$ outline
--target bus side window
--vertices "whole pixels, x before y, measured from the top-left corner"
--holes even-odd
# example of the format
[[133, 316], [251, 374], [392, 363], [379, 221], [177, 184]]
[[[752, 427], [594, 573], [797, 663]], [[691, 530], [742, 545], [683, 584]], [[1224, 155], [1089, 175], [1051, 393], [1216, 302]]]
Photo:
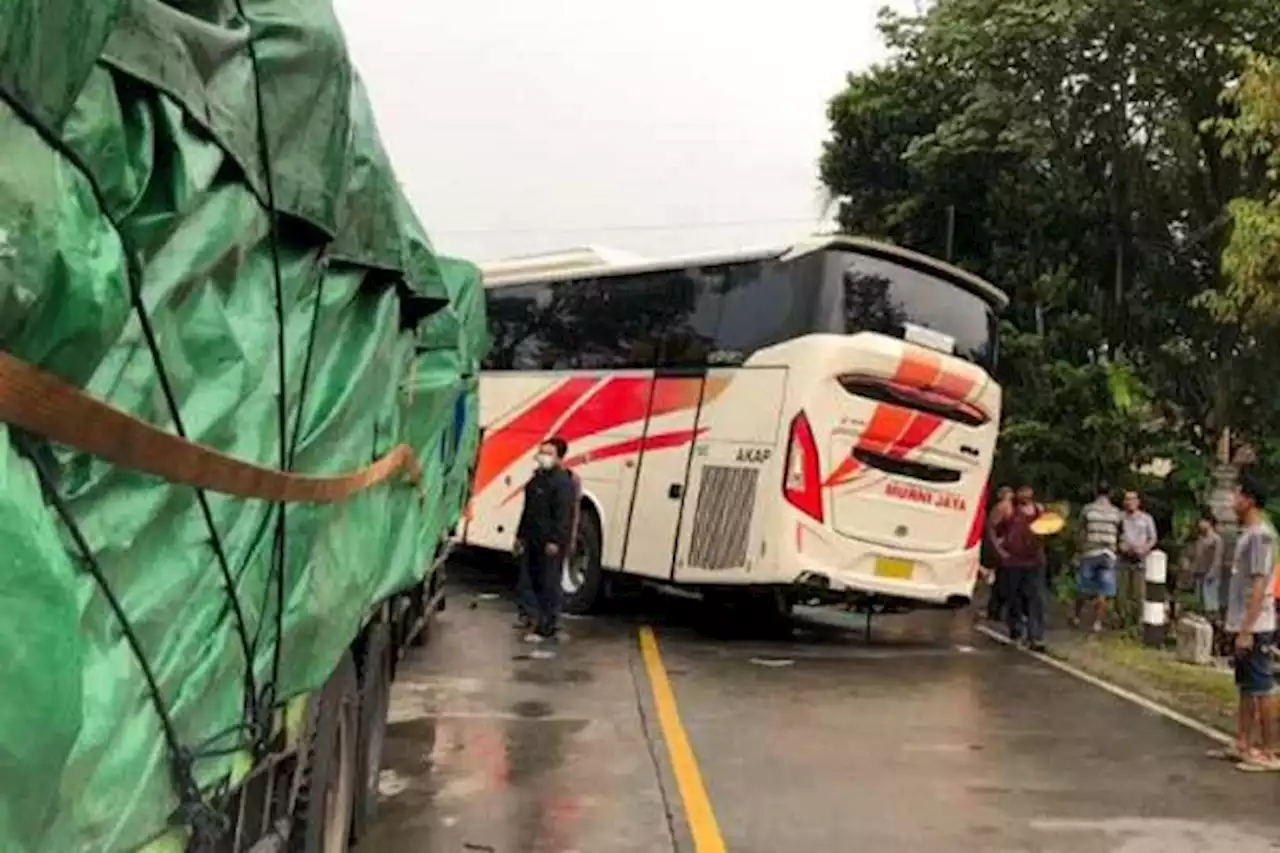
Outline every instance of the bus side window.
[[530, 356], [539, 348], [535, 331], [539, 325], [538, 310], [539, 285], [520, 285], [514, 286], [489, 288], [486, 292], [486, 307], [491, 338], [491, 346], [482, 367], [489, 370], [529, 369]]
[[707, 367], [715, 345], [715, 334], [720, 312], [720, 294], [726, 274], [724, 267], [673, 271], [655, 276], [655, 296], [667, 309], [662, 335], [658, 367]]
[[613, 370], [654, 367], [662, 335], [663, 317], [670, 307], [662, 303], [660, 291], [652, 275], [613, 276], [560, 282], [554, 285], [553, 317], [548, 320], [550, 330], [547, 339], [552, 350], [563, 355], [563, 365], [571, 369]]
[[[813, 332], [812, 303], [818, 296], [822, 270], [810, 259], [802, 259], [798, 262], [756, 261], [732, 265], [721, 288], [722, 304], [715, 345], [717, 352], [723, 354], [721, 363], [742, 363], [724, 361], [737, 353], [743, 360], [757, 350]], [[804, 274], [809, 266], [815, 266], [808, 277]]]

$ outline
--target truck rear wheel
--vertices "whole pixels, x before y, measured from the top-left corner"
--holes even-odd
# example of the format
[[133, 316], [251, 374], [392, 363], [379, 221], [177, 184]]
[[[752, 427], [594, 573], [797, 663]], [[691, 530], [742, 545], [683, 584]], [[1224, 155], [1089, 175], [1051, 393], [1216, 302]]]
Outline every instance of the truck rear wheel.
[[371, 626], [364, 651], [360, 689], [357, 776], [354, 809], [354, 835], [359, 839], [376, 816], [378, 803], [378, 786], [385, 740], [391, 690], [392, 651], [390, 628], [385, 622]]
[[312, 703], [304, 748], [308, 750], [302, 771], [304, 775], [298, 794], [295, 817], [298, 822], [290, 836], [290, 850], [294, 853], [347, 853], [352, 837], [352, 823], [357, 777], [358, 689], [356, 670], [351, 654], [347, 653]]

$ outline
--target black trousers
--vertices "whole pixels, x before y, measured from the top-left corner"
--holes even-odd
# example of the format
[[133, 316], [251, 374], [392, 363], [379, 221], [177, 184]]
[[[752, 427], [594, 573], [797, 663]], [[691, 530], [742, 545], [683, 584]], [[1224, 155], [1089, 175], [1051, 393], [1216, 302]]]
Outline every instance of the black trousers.
[[1008, 574], [997, 564], [994, 569], [994, 573], [989, 594], [987, 609], [988, 618], [993, 621], [998, 621], [1004, 618], [1004, 612], [1008, 599]]
[[552, 636], [558, 631], [562, 599], [562, 585], [563, 557], [559, 555], [552, 557], [545, 554], [545, 545], [531, 545], [521, 554], [517, 590], [518, 601], [523, 614], [533, 621], [535, 631], [544, 636]]
[[1001, 570], [1007, 575], [1007, 622], [1010, 638], [1020, 638], [1025, 624], [1027, 639], [1036, 644], [1044, 640], [1046, 627], [1047, 589], [1046, 567], [1042, 564], [1034, 567], [1005, 567]]

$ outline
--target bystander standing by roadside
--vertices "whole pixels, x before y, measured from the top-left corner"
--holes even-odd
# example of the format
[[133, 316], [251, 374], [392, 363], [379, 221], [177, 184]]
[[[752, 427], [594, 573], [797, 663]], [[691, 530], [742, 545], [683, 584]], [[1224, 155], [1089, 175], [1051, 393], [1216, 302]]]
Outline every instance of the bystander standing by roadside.
[[558, 640], [564, 560], [572, 543], [577, 511], [577, 484], [574, 475], [562, 465], [568, 447], [558, 436], [541, 443], [536, 457], [537, 469], [524, 489], [524, 504], [516, 534], [515, 551], [521, 563], [517, 591], [521, 611], [517, 626], [528, 631], [525, 640], [534, 644]]
[[1117, 567], [1119, 590], [1117, 598], [1117, 611], [1126, 624], [1135, 622], [1140, 618], [1145, 592], [1145, 558], [1156, 546], [1158, 539], [1156, 525], [1150, 514], [1143, 510], [1141, 497], [1137, 491], [1129, 490], [1124, 493]]
[[1080, 556], [1077, 577], [1077, 592], [1072, 625], [1079, 628], [1088, 608], [1091, 612], [1087, 615], [1093, 632], [1103, 631], [1107, 610], [1107, 601], [1115, 597], [1117, 590], [1116, 570], [1117, 552], [1122, 516], [1120, 509], [1111, 501], [1109, 484], [1102, 483], [1096, 488], [1094, 500], [1083, 508], [1080, 518]]
[[1217, 521], [1211, 509], [1205, 507], [1197, 523], [1197, 537], [1192, 550], [1191, 568], [1197, 600], [1204, 613], [1216, 627], [1221, 624], [1223, 605], [1222, 592], [1224, 544], [1221, 536], [1217, 530]]
[[1044, 512], [1044, 508], [1035, 501], [1033, 488], [1024, 484], [1016, 490], [1013, 510], [996, 528], [998, 548], [1001, 560], [1001, 571], [1007, 575], [1006, 589], [1008, 594], [1006, 605], [1009, 637], [1016, 642], [1022, 639], [1024, 627], [1029, 648], [1041, 652], [1044, 648], [1047, 589], [1047, 561], [1043, 540], [1032, 530], [1032, 525]]
[[1276, 558], [1275, 532], [1263, 516], [1265, 495], [1261, 487], [1252, 477], [1242, 475], [1235, 497], [1235, 510], [1242, 524], [1233, 555], [1224, 629], [1235, 636], [1233, 661], [1239, 696], [1236, 742], [1231, 749], [1212, 751], [1212, 755], [1237, 760], [1239, 769], [1256, 772], [1280, 771], [1280, 759], [1276, 754], [1275, 681], [1272, 653], [1276, 624], [1276, 602], [1272, 589]]
[[1001, 523], [1007, 520], [1013, 511], [1014, 501], [1014, 490], [1008, 486], [1001, 486], [997, 492], [997, 499], [989, 514], [986, 527], [985, 549], [988, 553], [984, 564], [989, 570], [989, 595], [987, 609], [987, 618], [994, 622], [1003, 621], [1005, 608], [1008, 599], [1007, 576], [1001, 570], [1001, 561], [998, 528]]

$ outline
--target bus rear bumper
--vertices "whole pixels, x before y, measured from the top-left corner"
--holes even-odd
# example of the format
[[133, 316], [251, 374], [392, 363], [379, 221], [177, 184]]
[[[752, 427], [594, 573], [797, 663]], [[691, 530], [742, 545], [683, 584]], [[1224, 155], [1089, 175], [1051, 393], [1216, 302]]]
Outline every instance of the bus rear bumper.
[[790, 583], [798, 597], [859, 604], [886, 609], [909, 609], [921, 607], [962, 608], [971, 604], [978, 573], [979, 550], [944, 553], [895, 552], [867, 543], [841, 539], [838, 545], [832, 545], [827, 536], [797, 536], [795, 549], [778, 566], [780, 579]]
[[881, 583], [864, 579], [846, 580], [837, 574], [805, 569], [791, 584], [795, 599], [802, 601], [816, 601], [826, 604], [854, 604], [875, 610], [900, 611], [922, 608], [963, 609], [972, 603], [973, 584], [963, 584], [950, 587], [928, 586], [919, 584]]

